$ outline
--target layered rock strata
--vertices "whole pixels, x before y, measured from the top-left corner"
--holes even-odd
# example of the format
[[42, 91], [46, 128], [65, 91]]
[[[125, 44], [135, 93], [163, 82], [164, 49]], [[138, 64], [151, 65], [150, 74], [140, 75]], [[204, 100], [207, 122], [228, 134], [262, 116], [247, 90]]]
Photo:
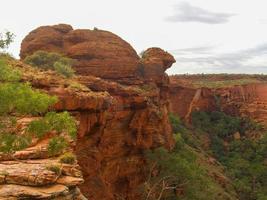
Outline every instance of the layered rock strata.
[[75, 147], [77, 158], [83, 174], [84, 182], [80, 187], [83, 194], [90, 200], [107, 200], [124, 199], [133, 200], [140, 199], [140, 188], [146, 176], [146, 172], [144, 152], [149, 149], [164, 146], [170, 149], [174, 143], [168, 118], [169, 98], [169, 79], [165, 72], [175, 61], [171, 55], [159, 48], [151, 48], [144, 52], [141, 59], [129, 44], [117, 36], [109, 32], [100, 30], [74, 30], [68, 25], [43, 26], [31, 32], [22, 42], [21, 59], [39, 50], [61, 53], [76, 60], [75, 68], [77, 76], [72, 80], [81, 85], [77, 89], [77, 84], [71, 84], [71, 80], [59, 78], [55, 75], [45, 76], [34, 74], [25, 76], [25, 80], [30, 81], [34, 87], [41, 89], [60, 98], [59, 103], [55, 106], [55, 110], [68, 110], [79, 120], [79, 136]]

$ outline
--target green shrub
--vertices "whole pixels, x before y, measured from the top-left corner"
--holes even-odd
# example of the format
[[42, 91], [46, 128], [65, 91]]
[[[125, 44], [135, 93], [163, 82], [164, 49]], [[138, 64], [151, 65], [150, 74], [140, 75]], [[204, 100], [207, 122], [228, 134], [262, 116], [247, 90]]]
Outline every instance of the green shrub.
[[0, 152], [8, 153], [14, 151], [20, 150], [27, 147], [30, 143], [31, 142], [30, 138], [29, 138], [25, 136], [18, 136], [14, 134], [10, 133], [2, 132], [0, 132]]
[[222, 112], [215, 111], [210, 113], [202, 112], [193, 112], [192, 115], [192, 123], [194, 127], [199, 129], [203, 131], [217, 136], [221, 138], [226, 138], [232, 136], [234, 133], [239, 132], [245, 132], [242, 128], [242, 119], [237, 117], [234, 117], [227, 115]]
[[60, 62], [56, 62], [54, 65], [54, 67], [55, 71], [59, 73], [60, 74], [64, 75], [65, 77], [69, 78], [73, 76], [75, 72], [70, 65], [64, 64]]
[[169, 120], [171, 124], [172, 128], [174, 134], [178, 133], [182, 133], [186, 130], [185, 129], [180, 118], [178, 118], [180, 117], [172, 113], [169, 113]]
[[67, 142], [64, 137], [58, 136], [51, 138], [48, 145], [48, 152], [50, 156], [58, 155], [59, 154], [63, 152], [63, 151], [67, 146]]
[[[232, 179], [240, 200], [258, 200], [267, 195], [267, 168], [266, 164], [267, 150], [267, 137], [265, 133], [263, 138], [257, 140], [243, 137], [239, 140], [234, 140], [230, 137], [237, 131], [242, 135], [249, 131], [258, 131], [262, 130], [261, 126], [246, 118], [232, 117], [220, 112], [213, 112], [209, 113], [199, 112], [195, 112], [192, 117], [195, 128], [201, 129], [209, 134], [211, 141], [211, 150], [215, 157], [225, 166], [227, 175]], [[224, 143], [227, 141], [227, 148]]]
[[31, 86], [29, 84], [25, 83], [21, 83], [17, 82], [19, 83], [4, 83], [0, 84], [0, 115], [4, 113], [8, 113], [16, 111], [17, 113], [24, 114], [37, 114], [45, 112], [50, 106], [56, 103], [57, 99], [56, 97], [52, 97], [44, 93], [42, 93], [37, 90], [33, 90]]
[[35, 135], [39, 138], [41, 138], [47, 133], [53, 130], [57, 132], [59, 134], [63, 132], [64, 132], [68, 133], [72, 140], [76, 138], [77, 131], [77, 127], [74, 118], [67, 112], [58, 113], [54, 112], [48, 112], [43, 118], [34, 121], [29, 124], [28, 129], [27, 131]]
[[[146, 152], [146, 157], [149, 163], [149, 171], [148, 175], [147, 180], [144, 185], [144, 198], [149, 200], [160, 199], [202, 200], [213, 200], [216, 194], [213, 194], [211, 189], [211, 181], [208, 177], [205, 171], [201, 168], [197, 162], [195, 154], [191, 150], [184, 142], [180, 134], [177, 134], [175, 138], [176, 138], [176, 144], [174, 149], [170, 152], [163, 148], [159, 148], [152, 151]], [[180, 196], [175, 193], [176, 190], [181, 190], [183, 194]], [[161, 194], [163, 188], [163, 193], [161, 198], [159, 198]], [[155, 170], [157, 173], [155, 176]], [[163, 187], [164, 184], [165, 190]]]
[[75, 71], [72, 69], [72, 65], [74, 61], [72, 59], [65, 57], [60, 54], [52, 52], [51, 53], [44, 51], [36, 51], [35, 53], [31, 55], [26, 57], [24, 60], [24, 62], [30, 65], [37, 67], [41, 69], [47, 70], [49, 69], [54, 70], [66, 77], [71, 77], [73, 76]]
[[64, 154], [60, 157], [60, 162], [63, 163], [70, 164], [74, 164], [76, 161], [76, 157], [73, 153], [69, 152], [68, 152]]
[[6, 81], [4, 82], [16, 82], [20, 80], [21, 79], [21, 75], [19, 71], [15, 69], [13, 69], [9, 66], [6, 63], [6, 59], [4, 58], [0, 58], [0, 81], [2, 82]]
[[[16, 116], [21, 115], [39, 115], [44, 113], [57, 101], [57, 97], [52, 97], [46, 94], [32, 88], [30, 84], [20, 82], [20, 72], [6, 64], [4, 59], [0, 58], [0, 130], [0, 152], [11, 153], [25, 148], [31, 144], [33, 134], [39, 138], [43, 138], [46, 133], [54, 130], [59, 134], [63, 132], [68, 133], [71, 138], [75, 140], [76, 134], [76, 124], [74, 119], [66, 112], [61, 113], [49, 112], [44, 117], [39, 120], [34, 121], [30, 123], [25, 132], [17, 135], [15, 126], [16, 122], [15, 118], [10, 116], [11, 114]], [[55, 139], [50, 141], [49, 147], [52, 154], [65, 146], [67, 142], [60, 137], [56, 137]]]
[[2, 49], [3, 50], [8, 48], [9, 46], [14, 40], [15, 35], [12, 33], [8, 31], [6, 32], [3, 34], [4, 33], [0, 33], [0, 49]]
[[51, 164], [51, 165], [46, 166], [46, 169], [55, 173], [55, 174], [59, 176], [59, 174], [60, 176], [62, 171], [60, 166], [55, 164]]
[[45, 123], [44, 119], [39, 119], [41, 120], [37, 120], [33, 121], [28, 125], [27, 130], [29, 133], [34, 134], [37, 138], [42, 139], [45, 135], [47, 133], [52, 129], [50, 124], [49, 123]]

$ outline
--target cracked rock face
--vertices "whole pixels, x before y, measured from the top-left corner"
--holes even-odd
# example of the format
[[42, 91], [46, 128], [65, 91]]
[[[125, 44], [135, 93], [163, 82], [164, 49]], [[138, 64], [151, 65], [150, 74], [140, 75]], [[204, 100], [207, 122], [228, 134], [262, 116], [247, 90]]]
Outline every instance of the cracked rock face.
[[[44, 160], [41, 153], [39, 158], [38, 153], [41, 148], [47, 155], [47, 142], [42, 142], [42, 146], [38, 143], [33, 147], [31, 147], [22, 151], [17, 151], [11, 159], [1, 154], [0, 161], [0, 199], [26, 199], [30, 200], [37, 199], [53, 199], [57, 200], [64, 199], [70, 200], [79, 199], [86, 199], [80, 192], [77, 186], [82, 184], [84, 182], [80, 168], [76, 163], [71, 165], [69, 164], [64, 164], [60, 162], [58, 157], [48, 157]], [[60, 174], [50, 169], [52, 166], [56, 166], [60, 168]], [[34, 159], [31, 155], [35, 155]]]
[[42, 50], [52, 52], [57, 52], [76, 60], [74, 67], [77, 74], [84, 76], [90, 76], [90, 75], [130, 85], [135, 84], [141, 84], [144, 79], [156, 82], [166, 82], [168, 78], [164, 71], [176, 61], [173, 56], [159, 48], [150, 48], [144, 52], [142, 60], [141, 60], [131, 45], [116, 35], [110, 32], [96, 29], [92, 30], [86, 29], [80, 29], [74, 30], [70, 25], [62, 24], [58, 25], [50, 26], [43, 26], [36, 29], [29, 33], [22, 42], [20, 54], [21, 59], [24, 59], [26, 56], [31, 55], [38, 50]]
[[79, 122], [79, 132], [75, 152], [85, 181], [79, 187], [84, 195], [91, 200], [116, 200], [121, 198], [129, 200], [141, 200], [139, 189], [146, 177], [146, 172], [144, 152], [149, 149], [164, 146], [169, 149], [173, 147], [174, 142], [168, 116], [169, 99], [169, 78], [165, 72], [175, 61], [172, 55], [158, 48], [149, 48], [140, 59], [133, 48], [126, 42], [112, 33], [100, 30], [74, 30], [68, 25], [56, 25], [54, 26], [43, 26], [31, 32], [22, 42], [20, 55], [22, 59], [38, 50], [43, 50], [61, 53], [77, 60], [74, 67], [78, 74], [74, 79], [86, 89], [82, 90], [72, 88], [69, 79], [64, 80], [48, 72], [36, 72], [30, 73], [28, 69], [24, 74], [24, 80], [32, 83], [33, 87], [37, 88], [59, 97], [60, 101], [54, 108], [58, 111], [67, 110], [73, 114]]
[[227, 86], [229, 87], [209, 89], [211, 88], [197, 88], [182, 86], [176, 83], [174, 76], [170, 86], [170, 110], [175, 113], [176, 113], [183, 119], [188, 122], [190, 121], [192, 111], [207, 111], [207, 112], [216, 110], [218, 106], [216, 101], [216, 97], [220, 99], [220, 110], [228, 114], [235, 116], [248, 117], [260, 123], [265, 126], [267, 126], [267, 114], [266, 110], [267, 106], [267, 83], [252, 83], [244, 85]]

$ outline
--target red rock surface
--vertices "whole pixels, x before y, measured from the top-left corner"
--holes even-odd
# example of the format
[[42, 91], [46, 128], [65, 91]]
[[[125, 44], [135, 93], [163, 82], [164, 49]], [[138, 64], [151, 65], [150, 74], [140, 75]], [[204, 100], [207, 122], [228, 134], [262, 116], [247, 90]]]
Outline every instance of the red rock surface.
[[267, 83], [254, 83], [243, 85], [239, 85], [229, 87], [213, 89], [207, 88], [197, 88], [181, 86], [175, 82], [172, 82], [170, 88], [170, 100], [171, 98], [170, 110], [178, 115], [187, 122], [190, 121], [190, 117], [192, 112], [197, 110], [206, 111], [211, 111], [216, 110], [218, 103], [222, 111], [228, 114], [236, 116], [248, 117], [264, 125], [267, 125]]
[[188, 88], [173, 84], [172, 83], [170, 90], [170, 111], [179, 115], [179, 117], [180, 117], [187, 122], [190, 122], [191, 117], [191, 113], [194, 111], [211, 111], [216, 109], [216, 105], [214, 95], [212, 91], [208, 89], [202, 88], [197, 89], [193, 88]]
[[56, 51], [76, 59], [78, 64], [74, 66], [78, 75], [74, 81], [79, 82], [89, 91], [75, 90], [69, 80], [59, 78], [53, 74], [48, 75], [47, 72], [25, 72], [25, 80], [32, 82], [33, 86], [41, 89], [59, 97], [60, 102], [54, 107], [58, 110], [67, 110], [72, 112], [77, 118], [79, 122], [79, 135], [76, 148], [77, 158], [82, 169], [85, 182], [80, 188], [84, 195], [91, 200], [113, 200], [121, 198], [132, 200], [141, 199], [139, 195], [139, 188], [146, 177], [144, 150], [162, 146], [171, 149], [174, 143], [168, 117], [169, 99], [168, 101], [169, 80], [164, 71], [170, 67], [175, 60], [170, 54], [158, 48], [153, 48], [146, 50], [144, 58], [140, 59], [130, 45], [117, 36], [109, 32], [97, 30], [72, 30], [70, 26], [64, 25], [41, 27], [32, 32], [23, 40], [21, 52], [21, 59], [35, 51], [40, 50]]
[[38, 28], [30, 33], [23, 41], [21, 45], [21, 51], [20, 55], [22, 59], [38, 50], [42, 50], [61, 53], [76, 60], [75, 67], [76, 72], [81, 75], [92, 75], [108, 79], [120, 79], [124, 78], [129, 80], [137, 77], [138, 71], [138, 66], [139, 58], [135, 50], [125, 41], [116, 35], [108, 31], [83, 29], [73, 30], [71, 26], [63, 24], [52, 26], [45, 26]]
[[165, 71], [172, 66], [173, 63], [176, 62], [173, 56], [159, 48], [150, 48], [144, 52], [142, 56], [141, 63], [143, 75], [146, 80], [149, 81], [162, 85], [163, 84], [169, 84], [169, 79]]

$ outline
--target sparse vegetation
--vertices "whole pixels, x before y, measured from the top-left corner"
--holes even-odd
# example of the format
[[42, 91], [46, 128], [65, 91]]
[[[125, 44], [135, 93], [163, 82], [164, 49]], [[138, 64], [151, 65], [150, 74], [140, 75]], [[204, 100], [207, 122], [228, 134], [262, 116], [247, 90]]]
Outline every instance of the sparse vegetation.
[[59, 175], [57, 176], [61, 175], [61, 170], [62, 172], [60, 165], [54, 164], [49, 164], [51, 165], [48, 165], [47, 164], [46, 169], [53, 172], [57, 175]]
[[57, 136], [50, 139], [48, 146], [48, 152], [50, 156], [58, 155], [58, 154], [62, 153], [65, 148], [67, 147], [67, 143], [64, 137], [60, 136]]
[[26, 57], [24, 60], [24, 62], [35, 67], [37, 67], [44, 70], [53, 70], [66, 77], [69, 78], [73, 76], [75, 72], [72, 67], [74, 61], [72, 59], [65, 57], [60, 54], [51, 52], [51, 53], [44, 51], [36, 51], [35, 53], [31, 55]]
[[[16, 123], [16, 116], [27, 115], [38, 116], [45, 113], [52, 105], [56, 103], [57, 99], [56, 97], [52, 97], [46, 94], [32, 88], [30, 84], [20, 82], [20, 78], [21, 74], [19, 70], [8, 65], [5, 57], [1, 57], [0, 60], [0, 133], [0, 152], [9, 153], [26, 148], [31, 144], [33, 137], [42, 138], [50, 131], [56, 131], [57, 135], [59, 135], [63, 132], [67, 133], [74, 140], [76, 136], [76, 124], [74, 119], [66, 112], [61, 113], [49, 112], [45, 115], [45, 117], [35, 121], [32, 121], [27, 128], [27, 131], [23, 131], [22, 134], [18, 134], [15, 129]], [[55, 140], [50, 141], [50, 149], [52, 154], [61, 148], [65, 147], [67, 143], [63, 137], [59, 139], [62, 136], [57, 136]]]
[[62, 163], [69, 164], [74, 164], [76, 161], [76, 157], [73, 153], [69, 152], [64, 153], [60, 158], [60, 162]]
[[75, 72], [72, 68], [71, 65], [65, 64], [61, 62], [60, 63], [59, 61], [55, 63], [54, 66], [55, 71], [59, 73], [60, 74], [64, 75], [65, 77], [69, 78], [73, 76]]
[[[252, 131], [262, 131], [262, 128], [250, 120], [229, 116], [223, 113], [217, 112], [207, 113], [203, 112], [193, 113], [193, 124], [200, 132], [208, 133], [211, 140], [211, 150], [214, 155], [226, 168], [226, 173], [232, 178], [235, 188], [239, 195], [239, 199], [244, 200], [263, 200], [267, 195], [267, 167], [265, 163], [267, 148], [267, 138], [265, 133], [262, 139], [252, 139], [246, 136], [246, 133]], [[241, 138], [236, 140], [232, 136], [235, 132], [239, 132], [241, 134]]]
[[44, 117], [39, 120], [34, 121], [29, 124], [28, 128], [28, 132], [31, 133], [35, 134], [38, 138], [42, 138], [45, 134], [52, 131], [53, 130], [57, 132], [58, 134], [64, 132], [68, 133], [72, 140], [76, 138], [76, 131], [77, 133], [76, 127], [75, 120], [70, 116], [68, 112], [57, 113], [53, 112], [48, 112]]
[[205, 160], [204, 156], [196, 152], [199, 152], [201, 148], [195, 140], [192, 146], [192, 140], [191, 136], [192, 132], [184, 126], [179, 117], [171, 113], [169, 117], [175, 136], [176, 141], [175, 148], [170, 151], [163, 148], [158, 148], [154, 150], [146, 152], [146, 156], [149, 165], [148, 172], [148, 176], [144, 185], [143, 188], [144, 199], [148, 200], [161, 199], [165, 199], [170, 200], [174, 199], [185, 200], [197, 200], [232, 199], [230, 193], [234, 191], [226, 191], [232, 189], [231, 186], [225, 186], [228, 188], [224, 192], [220, 185], [210, 177], [209, 172], [208, 165], [206, 166], [200, 163], [200, 159]]
[[0, 33], [0, 49], [3, 50], [7, 49], [12, 42], [14, 41], [15, 35], [9, 31], [4, 32], [6, 33]]

